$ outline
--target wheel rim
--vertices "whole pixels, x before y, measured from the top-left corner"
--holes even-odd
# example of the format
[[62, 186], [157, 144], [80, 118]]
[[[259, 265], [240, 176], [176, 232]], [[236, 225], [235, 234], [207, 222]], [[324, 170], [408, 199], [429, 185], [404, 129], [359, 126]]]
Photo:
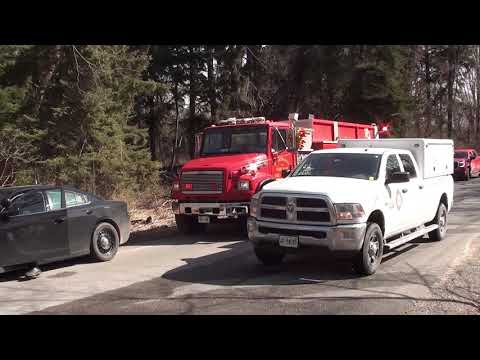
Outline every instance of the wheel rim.
[[115, 247], [115, 236], [111, 230], [106, 228], [104, 228], [99, 232], [96, 240], [97, 242], [97, 246], [100, 252], [104, 255], [109, 255], [114, 251]]
[[375, 263], [378, 258], [379, 254], [380, 246], [380, 242], [379, 238], [376, 233], [375, 233], [370, 236], [369, 243], [368, 254], [369, 260], [371, 264]]
[[446, 209], [443, 207], [442, 207], [439, 218], [439, 222], [438, 223], [439, 229], [442, 234], [446, 231], [447, 222], [447, 218]]

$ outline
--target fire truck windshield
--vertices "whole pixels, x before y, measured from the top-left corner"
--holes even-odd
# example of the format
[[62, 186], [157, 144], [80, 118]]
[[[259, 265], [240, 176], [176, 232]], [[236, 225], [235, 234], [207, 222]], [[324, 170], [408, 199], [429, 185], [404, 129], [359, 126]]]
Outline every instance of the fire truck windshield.
[[381, 155], [375, 154], [331, 153], [323, 154], [312, 154], [306, 158], [304, 162], [302, 162], [291, 176], [316, 176], [343, 177], [370, 180], [368, 179], [376, 180], [378, 176], [381, 159]]
[[467, 158], [468, 156], [468, 152], [460, 151], [456, 151], [454, 155], [454, 158]]
[[267, 135], [267, 126], [242, 126], [240, 127], [227, 127], [211, 128], [207, 129], [204, 136], [201, 156], [228, 154], [251, 153], [266, 153]]

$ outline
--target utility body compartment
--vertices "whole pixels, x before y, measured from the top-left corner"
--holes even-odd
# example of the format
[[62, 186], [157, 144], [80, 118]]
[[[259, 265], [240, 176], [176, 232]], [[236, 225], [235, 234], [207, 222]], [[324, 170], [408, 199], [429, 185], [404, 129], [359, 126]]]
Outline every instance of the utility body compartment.
[[339, 140], [338, 147], [351, 148], [357, 148], [362, 147], [400, 149], [410, 151], [416, 160], [421, 176], [425, 179], [448, 175], [452, 175], [454, 171], [454, 144], [453, 140], [445, 139], [406, 138], [397, 138], [395, 139], [352, 140]]

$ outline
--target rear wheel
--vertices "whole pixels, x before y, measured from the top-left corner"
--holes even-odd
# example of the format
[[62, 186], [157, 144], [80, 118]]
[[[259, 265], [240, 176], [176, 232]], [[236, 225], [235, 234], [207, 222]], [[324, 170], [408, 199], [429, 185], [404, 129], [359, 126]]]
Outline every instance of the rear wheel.
[[370, 275], [375, 273], [381, 261], [383, 254], [383, 235], [380, 226], [375, 223], [369, 223], [366, 230], [363, 245], [353, 264], [354, 270], [360, 274], [365, 275]]
[[438, 228], [430, 232], [429, 233], [429, 238], [434, 241], [439, 241], [443, 239], [445, 237], [447, 229], [447, 209], [445, 205], [446, 204], [441, 203], [440, 204], [437, 210], [437, 213], [434, 219], [429, 225], [435, 224], [438, 225]]
[[202, 223], [198, 223], [197, 218], [192, 216], [179, 214], [176, 214], [175, 217], [177, 228], [181, 233], [186, 234], [202, 233], [206, 231], [206, 224]]
[[281, 264], [286, 254], [284, 250], [272, 246], [260, 245], [255, 245], [254, 251], [257, 257], [263, 264], [269, 266]]
[[108, 261], [114, 258], [114, 257], [118, 251], [120, 241], [118, 232], [112, 224], [103, 222], [97, 225], [92, 237], [91, 248], [91, 254], [96, 260], [101, 261]]

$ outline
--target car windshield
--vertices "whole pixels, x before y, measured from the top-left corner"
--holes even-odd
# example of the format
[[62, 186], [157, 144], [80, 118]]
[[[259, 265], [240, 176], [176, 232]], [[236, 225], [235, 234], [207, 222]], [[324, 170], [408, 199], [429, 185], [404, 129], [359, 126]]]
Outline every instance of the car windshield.
[[381, 155], [377, 154], [338, 153], [337, 153], [319, 153], [309, 155], [297, 168], [291, 176], [317, 176], [340, 177], [363, 179], [377, 179], [381, 160]]
[[455, 158], [466, 158], [468, 157], [468, 153], [466, 152], [460, 151], [456, 151], [454, 155]]
[[207, 130], [204, 137], [201, 156], [210, 155], [241, 153], [266, 153], [267, 133], [267, 127], [263, 126], [249, 126], [243, 127], [235, 127], [213, 128]]

